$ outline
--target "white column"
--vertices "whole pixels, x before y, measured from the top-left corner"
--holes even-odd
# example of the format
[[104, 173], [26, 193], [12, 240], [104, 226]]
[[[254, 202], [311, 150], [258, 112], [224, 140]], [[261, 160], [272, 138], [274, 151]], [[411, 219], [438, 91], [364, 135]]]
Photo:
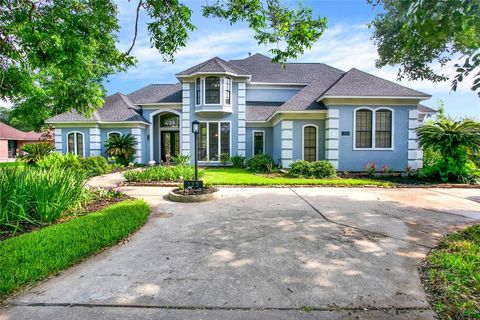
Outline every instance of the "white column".
[[100, 129], [97, 127], [93, 128], [89, 128], [90, 145], [90, 156], [97, 156], [101, 155], [100, 133]]
[[326, 128], [325, 154], [325, 159], [329, 161], [336, 169], [338, 169], [339, 149], [339, 109], [327, 109]]
[[418, 169], [423, 167], [423, 152], [417, 141], [416, 129], [419, 125], [418, 114], [418, 110], [409, 110], [408, 131], [408, 165], [413, 169]]
[[238, 85], [238, 110], [237, 114], [238, 118], [238, 130], [237, 137], [238, 141], [237, 150], [237, 155], [244, 156], [246, 155], [246, 123], [245, 119], [246, 105], [246, 86], [245, 82], [239, 82]]
[[142, 163], [142, 152], [141, 148], [142, 146], [142, 142], [141, 129], [139, 128], [132, 128], [131, 131], [132, 136], [134, 137], [136, 141], [135, 152], [135, 160], [133, 160], [137, 163]]
[[56, 128], [54, 130], [54, 134], [55, 150], [56, 152], [63, 153], [63, 146], [62, 141], [63, 143], [62, 136], [62, 129]]
[[184, 155], [190, 155], [190, 118], [191, 120], [190, 113], [190, 83], [182, 83], [182, 113], [181, 136], [181, 153]]
[[289, 168], [293, 160], [293, 121], [281, 121], [280, 125], [281, 131], [281, 163], [283, 168]]

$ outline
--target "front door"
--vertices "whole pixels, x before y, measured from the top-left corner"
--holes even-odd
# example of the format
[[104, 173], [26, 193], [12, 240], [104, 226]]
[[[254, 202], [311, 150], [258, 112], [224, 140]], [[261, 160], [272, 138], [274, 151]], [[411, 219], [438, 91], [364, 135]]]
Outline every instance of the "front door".
[[162, 131], [161, 134], [161, 155], [162, 161], [166, 161], [166, 155], [170, 155], [170, 157], [177, 156], [180, 152], [180, 146], [179, 131]]

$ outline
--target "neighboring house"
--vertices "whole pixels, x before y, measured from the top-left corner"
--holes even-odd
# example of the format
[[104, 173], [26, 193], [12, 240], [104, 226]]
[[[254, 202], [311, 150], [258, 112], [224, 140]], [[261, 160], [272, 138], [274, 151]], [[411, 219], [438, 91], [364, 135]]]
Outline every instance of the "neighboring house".
[[18, 155], [23, 155], [23, 151], [21, 151], [21, 147], [25, 144], [32, 143], [36, 143], [43, 142], [41, 133], [32, 132], [24, 132], [16, 129], [12, 127], [0, 122], [0, 162], [13, 161]]
[[225, 61], [216, 57], [176, 74], [179, 84], [153, 84], [128, 94], [117, 93], [107, 97], [104, 106], [87, 118], [74, 111], [51, 117], [47, 122], [55, 127], [55, 149], [61, 153], [72, 152], [82, 156], [105, 155], [105, 141], [109, 135], [131, 133], [137, 140], [135, 161], [139, 163], [164, 160], [166, 155], [192, 155], [194, 146], [190, 123], [195, 120], [202, 122], [199, 137], [199, 163], [203, 165], [215, 165], [219, 163], [221, 153], [250, 157], [258, 153], [266, 153], [285, 168], [298, 158], [310, 161], [325, 159], [334, 164], [338, 170], [363, 171], [367, 162], [372, 162], [402, 171], [409, 165], [415, 168], [422, 167], [422, 153], [417, 143], [415, 129], [425, 116], [435, 111], [418, 103], [431, 97], [427, 94], [414, 90], [355, 69], [345, 72], [322, 63], [288, 63], [284, 66], [272, 63], [270, 58], [258, 53], [245, 59]]

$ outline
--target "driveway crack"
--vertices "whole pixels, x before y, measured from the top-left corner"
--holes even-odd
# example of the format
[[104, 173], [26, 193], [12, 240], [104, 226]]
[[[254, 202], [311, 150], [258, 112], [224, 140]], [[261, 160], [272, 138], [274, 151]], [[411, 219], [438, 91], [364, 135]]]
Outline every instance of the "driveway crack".
[[338, 225], [344, 227], [351, 228], [355, 230], [373, 235], [384, 237], [392, 239], [417, 246], [429, 249], [433, 249], [433, 247], [419, 243], [405, 240], [400, 238], [394, 237], [384, 233], [373, 231], [355, 226], [339, 222], [332, 220], [326, 216], [319, 210], [310, 202], [305, 198], [294, 190], [293, 188], [289, 188], [293, 193], [301, 199], [307, 204], [318, 214], [327, 222]]

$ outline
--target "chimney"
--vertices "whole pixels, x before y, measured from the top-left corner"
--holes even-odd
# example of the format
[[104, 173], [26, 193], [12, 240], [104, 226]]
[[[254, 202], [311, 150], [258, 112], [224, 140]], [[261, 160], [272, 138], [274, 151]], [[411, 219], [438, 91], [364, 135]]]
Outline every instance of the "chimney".
[[248, 55], [250, 58], [252, 53], [250, 51], [249, 53], [248, 51]]

